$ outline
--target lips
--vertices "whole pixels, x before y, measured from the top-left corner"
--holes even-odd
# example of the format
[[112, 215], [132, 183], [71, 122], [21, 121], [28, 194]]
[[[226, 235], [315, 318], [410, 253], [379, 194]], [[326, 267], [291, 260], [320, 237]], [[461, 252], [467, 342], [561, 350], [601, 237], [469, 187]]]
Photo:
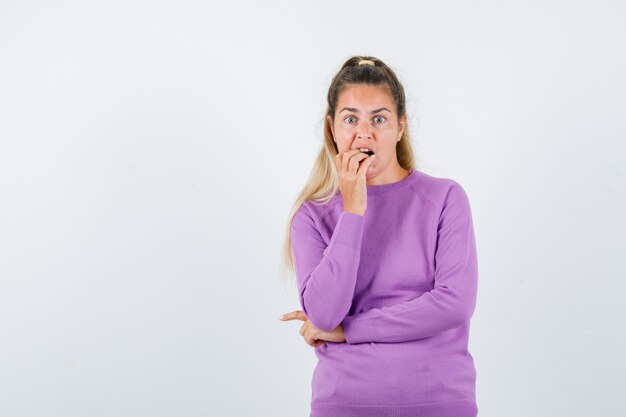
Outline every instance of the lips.
[[370, 156], [376, 153], [372, 150], [366, 147], [356, 147], [358, 148], [353, 148], [367, 154], [369, 156]]

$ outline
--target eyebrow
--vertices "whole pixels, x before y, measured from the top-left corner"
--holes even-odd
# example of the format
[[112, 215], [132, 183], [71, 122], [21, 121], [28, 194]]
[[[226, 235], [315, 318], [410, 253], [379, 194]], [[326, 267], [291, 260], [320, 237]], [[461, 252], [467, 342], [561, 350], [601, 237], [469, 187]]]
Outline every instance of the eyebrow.
[[[348, 107], [344, 107], [340, 112], [340, 113], [344, 111], [350, 111], [354, 112], [359, 113], [359, 110], [355, 108]], [[370, 114], [376, 113], [384, 110], [389, 112], [391, 111], [384, 107], [377, 109], [371, 111]]]

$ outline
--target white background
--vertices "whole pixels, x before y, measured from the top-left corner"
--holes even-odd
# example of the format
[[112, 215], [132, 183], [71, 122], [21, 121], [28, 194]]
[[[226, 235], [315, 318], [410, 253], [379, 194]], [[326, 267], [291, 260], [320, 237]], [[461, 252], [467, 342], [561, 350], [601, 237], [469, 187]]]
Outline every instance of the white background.
[[404, 84], [418, 168], [431, 175], [452, 178], [463, 184], [472, 204], [479, 260], [479, 296], [469, 344], [477, 370], [477, 399], [480, 417], [623, 415], [626, 381], [625, 145], [626, 74], [626, 9], [622, 1], [267, 2], [145, 1], [15, 1], [0, 1], [0, 417], [205, 416], [308, 417], [311, 375], [317, 358], [298, 332], [301, 321], [279, 322], [278, 315], [300, 308], [294, 286], [284, 284], [279, 273], [282, 238], [289, 210], [310, 171], [321, 142], [326, 93], [332, 77], [351, 54], [374, 55], [391, 66]]

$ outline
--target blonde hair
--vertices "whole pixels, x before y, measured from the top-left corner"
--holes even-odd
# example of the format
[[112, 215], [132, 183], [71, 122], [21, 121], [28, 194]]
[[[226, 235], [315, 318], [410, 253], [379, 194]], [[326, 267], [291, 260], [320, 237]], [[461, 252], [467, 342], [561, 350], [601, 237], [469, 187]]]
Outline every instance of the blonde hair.
[[[338, 151], [327, 116], [334, 120], [337, 103], [340, 95], [346, 87], [360, 84], [383, 87], [391, 97], [395, 105], [398, 119], [406, 114], [406, 101], [404, 89], [394, 72], [382, 61], [372, 56], [353, 56], [347, 60], [333, 78], [327, 94], [327, 107], [324, 119], [324, 141], [315, 161], [313, 168], [305, 185], [297, 197], [290, 213], [285, 232], [282, 254], [282, 272], [284, 277], [286, 272], [292, 279], [295, 274], [292, 253], [290, 232], [292, 219], [301, 206], [306, 201], [310, 201], [316, 204], [325, 204], [339, 191], [338, 176], [335, 163], [335, 157]], [[399, 165], [405, 169], [416, 169], [413, 151], [410, 141], [408, 123], [404, 129], [403, 135], [396, 145], [396, 152]]]

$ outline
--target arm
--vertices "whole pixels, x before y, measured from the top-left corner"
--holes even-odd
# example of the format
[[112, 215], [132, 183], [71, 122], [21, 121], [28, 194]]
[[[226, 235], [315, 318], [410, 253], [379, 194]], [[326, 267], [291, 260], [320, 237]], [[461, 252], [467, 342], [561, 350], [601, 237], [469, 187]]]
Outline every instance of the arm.
[[351, 306], [356, 283], [360, 256], [364, 217], [355, 213], [343, 211], [340, 215], [327, 247], [306, 207], [302, 207], [293, 217], [290, 231], [293, 257], [300, 302], [302, 309], [313, 325], [324, 331], [331, 331], [341, 324]]
[[350, 344], [369, 342], [402, 342], [429, 337], [454, 328], [469, 321], [475, 309], [477, 293], [477, 258], [474, 233], [469, 201], [463, 189], [458, 183], [454, 183], [448, 192], [439, 220], [437, 232], [437, 244], [435, 252], [435, 278], [434, 289], [414, 299], [394, 305], [371, 309], [345, 318], [343, 325], [346, 341]]

